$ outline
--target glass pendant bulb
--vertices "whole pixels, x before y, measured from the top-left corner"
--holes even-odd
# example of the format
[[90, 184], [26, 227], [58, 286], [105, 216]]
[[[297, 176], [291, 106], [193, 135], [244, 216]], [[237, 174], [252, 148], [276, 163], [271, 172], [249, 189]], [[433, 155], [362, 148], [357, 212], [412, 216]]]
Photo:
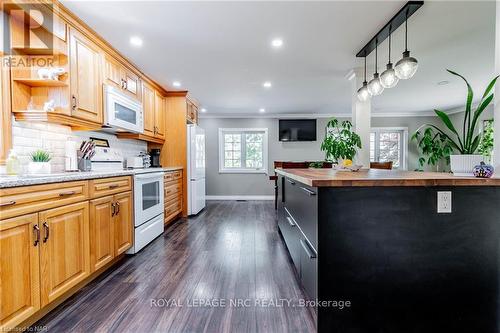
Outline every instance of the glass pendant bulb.
[[416, 72], [418, 68], [418, 61], [414, 58], [410, 56], [410, 51], [406, 51], [404, 52], [403, 53], [403, 58], [397, 62], [395, 68], [395, 72], [398, 78], [404, 80], [413, 77]]
[[372, 96], [376, 96], [380, 95], [384, 91], [384, 87], [382, 85], [379, 77], [379, 73], [375, 73], [374, 76], [374, 78], [369, 82], [368, 86], [368, 90]]
[[367, 85], [368, 85], [366, 81], [365, 82], [364, 80], [363, 85], [357, 92], [358, 99], [362, 102], [364, 102], [368, 101], [371, 97], [371, 95], [368, 89]]
[[399, 79], [405, 80], [413, 77], [416, 72], [418, 68], [418, 61], [414, 58], [410, 56], [410, 52], [408, 49], [408, 26], [407, 28], [408, 22], [408, 12], [407, 14], [405, 24], [405, 50], [403, 53], [403, 58], [396, 63], [395, 70], [396, 74]]
[[394, 69], [393, 70], [393, 66], [392, 62], [387, 64], [387, 69], [382, 73], [380, 77], [381, 85], [385, 88], [392, 88], [396, 86], [399, 81], [399, 79]]

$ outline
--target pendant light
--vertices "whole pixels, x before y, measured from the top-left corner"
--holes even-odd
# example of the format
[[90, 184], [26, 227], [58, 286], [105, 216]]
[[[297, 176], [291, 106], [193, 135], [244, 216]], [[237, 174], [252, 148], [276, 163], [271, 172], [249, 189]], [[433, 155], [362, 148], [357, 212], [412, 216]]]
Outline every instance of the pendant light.
[[391, 40], [392, 26], [390, 26], [389, 29], [389, 61], [387, 65], [387, 69], [381, 74], [380, 79], [381, 83], [384, 88], [392, 88], [396, 86], [399, 81], [399, 78], [398, 78], [391, 62]]
[[403, 53], [403, 58], [396, 63], [395, 70], [396, 74], [398, 78], [403, 80], [411, 78], [416, 73], [418, 66], [418, 61], [414, 58], [410, 56], [410, 51], [408, 51], [408, 44], [407, 46], [408, 38], [408, 29], [407, 25], [408, 17], [408, 12], [406, 12], [405, 27], [405, 50]]
[[373, 78], [369, 83], [368, 86], [368, 90], [372, 96], [376, 96], [380, 95], [384, 91], [384, 87], [382, 85], [380, 81], [377, 65], [378, 65], [378, 40], [376, 40], [375, 57], [375, 72]]
[[369, 91], [368, 90], [366, 78], [366, 55], [364, 58], [364, 79], [363, 86], [357, 91], [358, 99], [363, 102], [364, 102], [368, 101], [371, 97], [371, 95]]

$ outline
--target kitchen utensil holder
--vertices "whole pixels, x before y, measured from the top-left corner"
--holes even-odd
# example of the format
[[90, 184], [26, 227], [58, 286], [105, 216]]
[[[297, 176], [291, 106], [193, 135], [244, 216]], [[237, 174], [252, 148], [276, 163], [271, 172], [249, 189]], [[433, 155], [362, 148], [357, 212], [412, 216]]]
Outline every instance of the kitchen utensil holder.
[[78, 157], [78, 167], [79, 171], [91, 171], [91, 161], [90, 159], [86, 159]]

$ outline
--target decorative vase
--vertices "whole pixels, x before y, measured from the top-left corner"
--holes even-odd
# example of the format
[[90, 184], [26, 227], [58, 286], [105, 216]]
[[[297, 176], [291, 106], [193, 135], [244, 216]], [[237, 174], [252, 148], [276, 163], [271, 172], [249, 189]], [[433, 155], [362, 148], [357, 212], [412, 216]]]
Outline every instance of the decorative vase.
[[480, 165], [478, 165], [474, 168], [473, 173], [475, 177], [482, 178], [491, 178], [494, 172], [494, 167], [483, 162], [481, 162]]
[[28, 174], [33, 175], [43, 175], [50, 174], [51, 172], [51, 166], [50, 162], [29, 162], [28, 167]]
[[482, 155], [450, 155], [451, 170], [455, 176], [463, 176], [470, 177], [474, 176], [474, 168], [482, 162], [483, 162], [484, 158]]

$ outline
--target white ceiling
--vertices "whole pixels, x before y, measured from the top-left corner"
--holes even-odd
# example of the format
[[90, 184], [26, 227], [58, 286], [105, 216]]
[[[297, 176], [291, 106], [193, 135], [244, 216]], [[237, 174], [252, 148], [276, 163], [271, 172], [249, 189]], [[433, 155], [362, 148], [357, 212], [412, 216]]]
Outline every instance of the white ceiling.
[[[349, 70], [363, 64], [355, 55], [378, 30], [404, 5], [405, 1], [305, 2], [226, 2], [108, 1], [72, 1], [64, 0], [64, 4], [147, 74], [167, 88], [177, 79], [208, 110], [207, 115], [257, 115], [259, 108], [266, 107], [266, 114], [348, 114], [351, 107], [351, 86], [345, 77]], [[465, 98], [465, 87], [460, 81], [445, 72], [445, 67], [455, 70], [468, 77], [478, 96], [494, 73], [495, 2], [441, 2], [428, 1], [409, 21], [409, 47], [413, 56], [419, 60], [419, 70], [413, 79], [402, 82], [396, 87], [373, 99], [374, 113], [404, 113], [427, 112], [435, 108], [450, 109], [461, 105]], [[399, 59], [404, 46], [403, 31], [401, 26], [393, 36], [393, 63]], [[383, 71], [387, 62], [387, 41], [379, 48], [379, 72]], [[134, 48], [128, 43], [131, 35], [138, 35], [144, 39], [143, 48]], [[279, 50], [272, 49], [269, 44], [274, 37], [282, 37], [285, 45]], [[374, 53], [368, 58], [369, 78], [373, 74]], [[274, 84], [268, 91], [261, 86], [267, 79]], [[450, 84], [441, 86], [436, 83], [448, 79]]]

